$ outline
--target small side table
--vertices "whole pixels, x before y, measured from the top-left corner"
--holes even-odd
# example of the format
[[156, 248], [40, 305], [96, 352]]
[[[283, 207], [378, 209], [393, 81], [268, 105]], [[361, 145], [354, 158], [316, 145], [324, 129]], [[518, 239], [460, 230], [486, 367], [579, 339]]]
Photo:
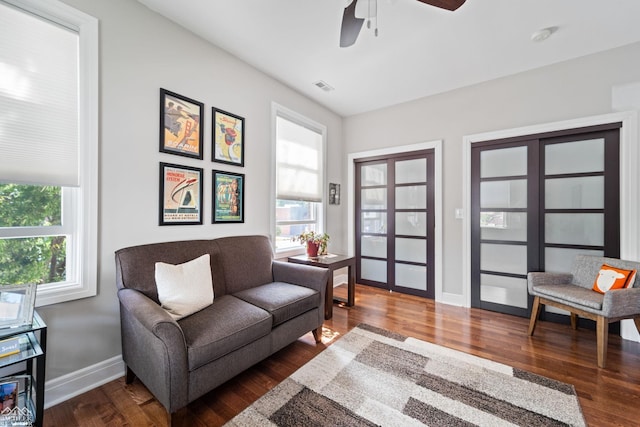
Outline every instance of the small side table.
[[[315, 266], [329, 269], [330, 273], [329, 279], [327, 285], [325, 301], [325, 319], [332, 319], [333, 305], [333, 301], [344, 302], [348, 306], [354, 306], [355, 302], [355, 257], [351, 256], [335, 254], [323, 255], [314, 258], [310, 258], [306, 255], [288, 257], [288, 262]], [[348, 267], [348, 290], [347, 299], [341, 298], [334, 298], [333, 293], [333, 271], [344, 267]]]

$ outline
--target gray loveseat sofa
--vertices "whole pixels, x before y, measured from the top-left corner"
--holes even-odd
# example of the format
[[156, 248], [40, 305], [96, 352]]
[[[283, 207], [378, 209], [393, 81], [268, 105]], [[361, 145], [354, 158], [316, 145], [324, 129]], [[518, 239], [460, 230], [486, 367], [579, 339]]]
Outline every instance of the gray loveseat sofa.
[[[122, 346], [123, 359], [126, 365], [126, 382], [131, 383], [137, 376], [167, 410], [170, 424], [176, 425], [183, 414], [176, 413], [199, 397], [309, 332], [313, 332], [316, 342], [320, 340], [323, 321], [325, 293], [329, 273], [327, 269], [274, 261], [270, 240], [265, 236], [239, 236], [205, 240], [179, 241], [136, 246], [118, 250], [115, 255], [118, 296], [120, 303]], [[176, 321], [160, 306], [155, 280], [155, 263], [181, 264], [199, 257], [209, 253], [214, 293], [213, 304], [191, 315]]]

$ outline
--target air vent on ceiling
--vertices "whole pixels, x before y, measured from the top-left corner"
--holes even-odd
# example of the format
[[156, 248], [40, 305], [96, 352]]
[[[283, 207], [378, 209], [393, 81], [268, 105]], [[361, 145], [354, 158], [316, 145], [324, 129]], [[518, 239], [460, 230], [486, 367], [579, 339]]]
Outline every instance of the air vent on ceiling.
[[316, 82], [315, 81], [314, 85], [326, 92], [329, 92], [334, 90], [334, 88], [325, 82], [321, 80], [320, 80]]

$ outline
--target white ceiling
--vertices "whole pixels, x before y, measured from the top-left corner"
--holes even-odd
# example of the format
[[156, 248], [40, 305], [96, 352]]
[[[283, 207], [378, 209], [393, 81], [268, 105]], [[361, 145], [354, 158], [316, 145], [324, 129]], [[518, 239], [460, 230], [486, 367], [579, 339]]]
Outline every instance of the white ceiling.
[[[412, 0], [378, 0], [378, 38], [364, 26], [356, 43], [348, 48], [339, 48], [339, 36], [343, 10], [350, 0], [137, 0], [150, 8], [343, 116], [348, 116], [559, 62], [635, 42], [640, 41], [640, 0], [469, 0], [455, 12], [446, 11]], [[547, 27], [558, 27], [553, 36], [542, 42], [531, 42], [532, 32]], [[320, 79], [336, 89], [326, 93], [314, 85]]]

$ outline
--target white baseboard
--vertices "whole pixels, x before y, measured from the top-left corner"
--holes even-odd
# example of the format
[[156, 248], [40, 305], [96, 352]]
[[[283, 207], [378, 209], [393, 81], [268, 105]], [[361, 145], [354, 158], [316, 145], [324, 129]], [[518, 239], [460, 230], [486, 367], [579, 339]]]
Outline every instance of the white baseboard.
[[441, 297], [437, 302], [438, 302], [450, 305], [464, 307], [468, 307], [468, 305], [465, 301], [464, 295], [455, 294], [444, 292], [442, 292]]
[[335, 287], [344, 284], [348, 283], [348, 274], [334, 274], [333, 285]]
[[69, 399], [121, 377], [125, 375], [125, 365], [120, 355], [112, 358], [60, 377], [50, 380], [45, 383], [45, 400], [44, 405], [45, 409], [65, 401]]

